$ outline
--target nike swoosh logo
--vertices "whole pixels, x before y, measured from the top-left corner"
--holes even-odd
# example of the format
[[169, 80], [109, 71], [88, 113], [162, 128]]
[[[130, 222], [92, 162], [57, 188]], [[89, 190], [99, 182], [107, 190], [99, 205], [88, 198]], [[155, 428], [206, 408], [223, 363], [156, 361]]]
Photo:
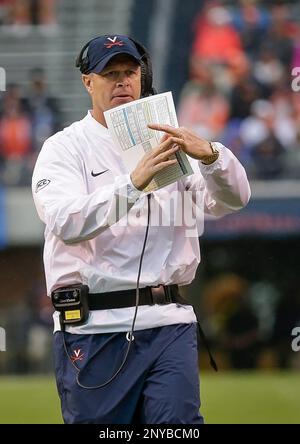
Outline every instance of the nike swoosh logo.
[[95, 173], [92, 171], [91, 170], [91, 175], [94, 177], [96, 177], [108, 171], [108, 169], [101, 172], [97, 173]]

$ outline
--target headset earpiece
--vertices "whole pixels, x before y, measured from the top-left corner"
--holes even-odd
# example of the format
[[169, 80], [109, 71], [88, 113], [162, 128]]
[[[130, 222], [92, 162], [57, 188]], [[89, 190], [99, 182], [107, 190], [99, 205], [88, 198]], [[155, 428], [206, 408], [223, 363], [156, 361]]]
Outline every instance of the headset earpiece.
[[82, 74], [87, 74], [88, 72], [88, 70], [89, 62], [88, 56], [87, 53], [85, 57], [83, 57], [83, 56], [85, 52], [88, 48], [91, 42], [98, 38], [99, 37], [96, 37], [87, 42], [81, 50], [78, 56], [77, 55], [75, 66], [79, 68]]
[[83, 58], [83, 55], [85, 51], [88, 47], [91, 41], [89, 41], [81, 50], [76, 60], [76, 64], [75, 66], [80, 68], [81, 73], [85, 74], [87, 69], [88, 63], [88, 57]]
[[135, 45], [137, 49], [142, 56], [141, 67], [141, 73], [142, 77], [141, 86], [141, 96], [143, 97], [147, 97], [156, 94], [156, 92], [154, 89], [152, 84], [153, 82], [152, 64], [151, 63], [150, 57], [146, 49], [143, 45], [132, 38], [129, 39], [135, 44]]

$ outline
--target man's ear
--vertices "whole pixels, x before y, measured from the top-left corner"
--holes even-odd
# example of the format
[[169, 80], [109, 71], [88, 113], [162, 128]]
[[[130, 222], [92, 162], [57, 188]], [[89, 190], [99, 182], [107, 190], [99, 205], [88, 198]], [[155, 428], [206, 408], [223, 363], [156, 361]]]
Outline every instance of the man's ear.
[[82, 74], [82, 81], [86, 89], [91, 96], [93, 90], [92, 85], [92, 75], [90, 74]]

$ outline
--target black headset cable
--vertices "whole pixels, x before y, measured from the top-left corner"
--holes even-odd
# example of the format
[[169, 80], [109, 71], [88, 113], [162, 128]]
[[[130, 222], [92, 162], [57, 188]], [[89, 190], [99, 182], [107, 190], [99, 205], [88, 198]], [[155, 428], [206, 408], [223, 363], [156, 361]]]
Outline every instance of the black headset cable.
[[[77, 372], [76, 381], [79, 387], [88, 390], [93, 390], [102, 388], [108, 385], [115, 379], [125, 366], [131, 347], [134, 338], [133, 334], [137, 315], [139, 304], [139, 284], [142, 267], [143, 259], [145, 251], [149, 230], [151, 210], [150, 200], [151, 198], [151, 194], [147, 194], [147, 207], [148, 211], [147, 220], [147, 225], [143, 244], [142, 251], [140, 258], [138, 273], [136, 287], [136, 300], [135, 311], [129, 335], [129, 340], [126, 352], [123, 360], [118, 370], [105, 382], [99, 385], [93, 386], [87, 386], [82, 384], [79, 379], [83, 369], [81, 370], [72, 360], [67, 349], [64, 332], [63, 323], [61, 323], [62, 327], [63, 339], [63, 343], [65, 352], [68, 357], [70, 362]], [[89, 360], [89, 364], [97, 354], [97, 353], [93, 354]]]

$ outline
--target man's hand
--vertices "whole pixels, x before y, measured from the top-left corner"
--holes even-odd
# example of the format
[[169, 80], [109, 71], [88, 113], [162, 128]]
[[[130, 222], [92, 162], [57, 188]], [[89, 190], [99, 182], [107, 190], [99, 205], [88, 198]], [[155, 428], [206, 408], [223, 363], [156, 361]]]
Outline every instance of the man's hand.
[[191, 157], [200, 160], [205, 159], [205, 157], [212, 155], [212, 151], [209, 142], [204, 139], [200, 137], [195, 133], [183, 127], [176, 128], [169, 125], [149, 124], [148, 127], [153, 130], [162, 131], [166, 133], [167, 137], [174, 137], [182, 139], [183, 141], [180, 146], [183, 151]]
[[160, 144], [150, 152], [145, 154], [131, 174], [130, 176], [133, 184], [137, 189], [141, 190], [145, 188], [151, 181], [156, 173], [171, 165], [176, 164], [177, 159], [170, 159], [182, 146], [183, 140], [177, 137], [168, 137], [164, 136], [161, 140]]

